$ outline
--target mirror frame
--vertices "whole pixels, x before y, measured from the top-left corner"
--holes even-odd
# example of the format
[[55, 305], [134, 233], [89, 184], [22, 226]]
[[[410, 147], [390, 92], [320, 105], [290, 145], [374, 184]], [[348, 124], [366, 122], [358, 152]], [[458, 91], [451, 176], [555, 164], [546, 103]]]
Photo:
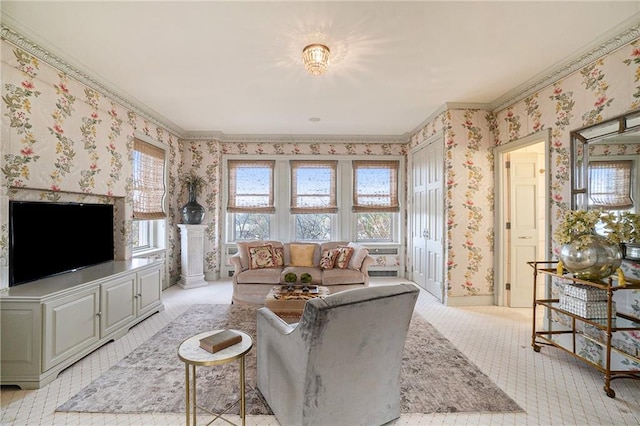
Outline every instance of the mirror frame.
[[600, 141], [615, 136], [636, 130], [640, 130], [640, 109], [625, 113], [607, 120], [577, 129], [570, 132], [571, 177], [571, 209], [576, 210], [580, 209], [584, 210], [588, 210], [588, 202], [589, 196], [588, 192], [589, 184], [588, 170], [589, 158], [588, 144]]

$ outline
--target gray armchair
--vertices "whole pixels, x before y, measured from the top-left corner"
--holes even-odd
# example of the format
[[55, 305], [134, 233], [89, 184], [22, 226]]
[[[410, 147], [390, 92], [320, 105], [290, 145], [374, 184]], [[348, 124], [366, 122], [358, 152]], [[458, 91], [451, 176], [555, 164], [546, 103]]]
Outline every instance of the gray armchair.
[[407, 332], [419, 291], [414, 284], [400, 284], [349, 290], [307, 301], [300, 323], [289, 325], [267, 308], [259, 309], [257, 315], [257, 385], [281, 425], [382, 425], [400, 416], [400, 369]]

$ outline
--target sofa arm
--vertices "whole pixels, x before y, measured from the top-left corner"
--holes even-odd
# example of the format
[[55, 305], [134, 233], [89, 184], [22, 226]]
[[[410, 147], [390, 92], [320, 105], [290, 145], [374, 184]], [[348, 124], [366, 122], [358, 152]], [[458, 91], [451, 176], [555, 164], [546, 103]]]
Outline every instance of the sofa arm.
[[234, 267], [234, 276], [238, 275], [242, 271], [242, 267], [240, 258], [239, 254], [232, 255], [234, 256], [229, 257], [229, 261]]
[[368, 269], [371, 265], [375, 264], [375, 260], [371, 255], [367, 255], [363, 261], [360, 270], [365, 276], [369, 276]]

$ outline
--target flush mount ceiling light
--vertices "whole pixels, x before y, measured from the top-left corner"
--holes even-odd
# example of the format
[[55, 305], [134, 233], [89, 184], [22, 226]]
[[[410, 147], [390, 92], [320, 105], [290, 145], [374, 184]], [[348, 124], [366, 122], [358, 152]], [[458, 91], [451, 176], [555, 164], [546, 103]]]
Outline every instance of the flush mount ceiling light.
[[322, 75], [328, 68], [330, 57], [330, 51], [328, 47], [322, 44], [312, 44], [307, 46], [303, 49], [302, 56], [305, 67], [312, 75], [317, 76]]

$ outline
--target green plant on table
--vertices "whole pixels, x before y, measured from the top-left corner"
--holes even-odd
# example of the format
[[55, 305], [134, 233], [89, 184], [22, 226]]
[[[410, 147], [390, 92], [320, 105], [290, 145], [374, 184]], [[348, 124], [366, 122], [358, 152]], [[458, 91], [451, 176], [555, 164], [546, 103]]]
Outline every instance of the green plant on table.
[[308, 273], [302, 273], [300, 279], [302, 284], [310, 284], [312, 281], [312, 276]]
[[285, 282], [286, 282], [290, 284], [294, 284], [297, 280], [297, 276], [295, 273], [291, 272], [288, 273], [284, 275]]

